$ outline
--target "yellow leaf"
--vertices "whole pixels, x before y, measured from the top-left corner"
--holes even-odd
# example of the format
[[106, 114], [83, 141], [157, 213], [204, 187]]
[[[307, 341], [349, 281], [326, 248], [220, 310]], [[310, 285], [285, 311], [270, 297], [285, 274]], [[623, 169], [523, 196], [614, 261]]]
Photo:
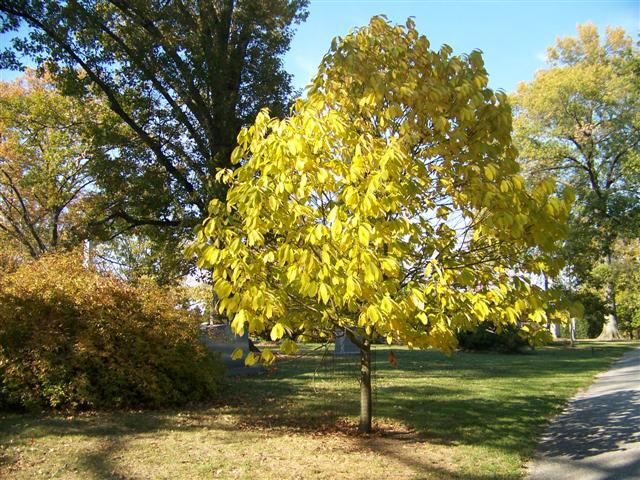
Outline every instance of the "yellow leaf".
[[364, 265], [365, 275], [365, 281], [370, 284], [375, 282], [378, 280], [379, 276], [379, 270], [376, 265], [372, 262], [369, 263]]
[[349, 186], [345, 188], [344, 193], [344, 200], [346, 204], [350, 207], [354, 207], [357, 205], [358, 201], [358, 196], [357, 192], [355, 188], [351, 186]]
[[365, 246], [368, 245], [370, 236], [368, 230], [364, 225], [360, 225], [358, 229], [358, 237], [361, 244]]
[[393, 258], [388, 257], [381, 260], [381, 266], [384, 273], [390, 276], [395, 276], [399, 269], [399, 266], [397, 260]]
[[367, 310], [367, 315], [372, 322], [375, 323], [379, 322], [382, 318], [379, 309], [374, 305], [370, 305]]
[[337, 217], [339, 210], [340, 209], [336, 206], [337, 207], [332, 208], [328, 215], [327, 216], [327, 222], [330, 223], [335, 221]]
[[245, 358], [245, 365], [248, 366], [252, 366], [256, 364], [257, 360], [257, 358], [254, 352], [249, 352]]
[[353, 277], [347, 277], [346, 284], [346, 292], [349, 297], [354, 296], [357, 292], [357, 286], [356, 282]]
[[382, 311], [388, 314], [393, 310], [394, 306], [394, 304], [390, 297], [386, 296], [382, 299], [381, 306]]
[[236, 348], [232, 353], [231, 355], [231, 359], [234, 360], [239, 360], [243, 355], [243, 349], [241, 348]]
[[220, 250], [214, 247], [210, 246], [205, 251], [203, 255], [203, 256], [208, 263], [209, 265], [214, 266], [218, 261], [220, 257]]
[[490, 181], [494, 180], [496, 172], [495, 167], [492, 166], [494, 165], [486, 165], [484, 169], [484, 173], [486, 178]]
[[298, 139], [293, 139], [288, 140], [287, 145], [290, 153], [295, 156], [301, 150]]
[[320, 168], [317, 175], [319, 183], [323, 184], [327, 181], [329, 177], [329, 173], [326, 169], [322, 168]]
[[276, 341], [283, 337], [285, 333], [285, 330], [281, 323], [276, 323], [272, 328], [270, 333], [270, 337], [272, 341]]
[[342, 231], [342, 224], [339, 218], [336, 218], [334, 222], [332, 223], [331, 228], [331, 233], [333, 237], [338, 237]]
[[269, 251], [271, 252], [266, 253], [264, 257], [263, 256], [263, 261], [266, 265], [266, 263], [270, 263], [275, 261], [275, 254], [273, 251]]
[[327, 248], [323, 248], [321, 255], [322, 262], [327, 265], [329, 265], [333, 262], [331, 262], [331, 257], [329, 253]]
[[261, 358], [264, 363], [268, 364], [272, 363], [275, 359], [275, 357], [271, 350], [267, 349], [262, 349], [260, 354]]
[[319, 288], [318, 292], [323, 302], [323, 303], [328, 304], [329, 302], [330, 297], [329, 290], [326, 284], [322, 283], [321, 283], [319, 287]]

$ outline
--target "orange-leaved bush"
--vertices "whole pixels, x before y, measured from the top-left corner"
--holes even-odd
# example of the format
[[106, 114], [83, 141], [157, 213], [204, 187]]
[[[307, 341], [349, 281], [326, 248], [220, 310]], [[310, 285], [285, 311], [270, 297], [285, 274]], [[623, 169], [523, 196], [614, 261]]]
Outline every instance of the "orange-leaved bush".
[[211, 399], [216, 395], [223, 368], [222, 363], [199, 342], [197, 321], [187, 309], [180, 307], [179, 297], [171, 290], [145, 284], [135, 286], [83, 266], [82, 257], [76, 253], [45, 255], [0, 276], [0, 406], [7, 408], [44, 408], [67, 409], [142, 407], [158, 407]]

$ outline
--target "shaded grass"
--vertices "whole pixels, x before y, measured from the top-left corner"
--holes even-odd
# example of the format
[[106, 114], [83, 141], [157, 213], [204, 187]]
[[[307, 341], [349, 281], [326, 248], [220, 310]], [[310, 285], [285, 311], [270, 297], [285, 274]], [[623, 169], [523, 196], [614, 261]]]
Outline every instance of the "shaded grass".
[[560, 410], [568, 398], [632, 345], [628, 343], [606, 343], [588, 342], [573, 348], [554, 346], [519, 355], [457, 353], [450, 358], [433, 351], [419, 352], [393, 347], [399, 366], [393, 369], [387, 359], [388, 347], [375, 349], [374, 402], [374, 425], [378, 431], [369, 437], [356, 434], [358, 399], [357, 358], [339, 358], [308, 349], [307, 356], [279, 363], [276, 371], [268, 375], [229, 379], [224, 391], [224, 403], [178, 411], [107, 413], [70, 417], [46, 415], [6, 415], [0, 418], [0, 478], [256, 478], [458, 478], [479, 479], [520, 477], [546, 419]]

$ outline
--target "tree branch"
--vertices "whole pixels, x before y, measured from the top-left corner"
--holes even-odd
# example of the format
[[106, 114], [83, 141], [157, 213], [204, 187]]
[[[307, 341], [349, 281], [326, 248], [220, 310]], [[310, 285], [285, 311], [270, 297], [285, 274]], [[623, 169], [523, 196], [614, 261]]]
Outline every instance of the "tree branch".
[[102, 91], [109, 101], [112, 110], [131, 128], [138, 134], [143, 141], [154, 153], [159, 162], [176, 181], [183, 187], [190, 197], [190, 202], [198, 208], [201, 213], [206, 213], [205, 203], [199, 197], [196, 190], [182, 173], [178, 171], [171, 161], [162, 151], [161, 145], [128, 114], [119, 102], [114, 92], [109, 86], [76, 52], [72, 47], [47, 25], [26, 12], [3, 6], [3, 10], [24, 20], [33, 27], [40, 29], [54, 41], [76, 62]]

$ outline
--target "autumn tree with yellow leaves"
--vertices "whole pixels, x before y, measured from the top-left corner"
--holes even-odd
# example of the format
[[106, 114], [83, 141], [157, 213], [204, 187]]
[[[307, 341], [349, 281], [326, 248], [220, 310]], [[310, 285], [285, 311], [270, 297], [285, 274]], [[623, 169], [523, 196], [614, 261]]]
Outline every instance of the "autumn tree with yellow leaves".
[[[235, 332], [269, 332], [273, 341], [281, 341], [280, 352], [296, 352], [295, 338], [330, 338], [336, 328], [343, 329], [361, 351], [361, 431], [371, 431], [371, 343], [380, 337], [422, 349], [432, 347], [448, 353], [457, 347], [456, 333], [490, 320], [498, 330], [507, 325], [519, 325], [532, 341], [545, 335], [544, 326], [552, 315], [562, 315], [559, 304], [531, 280], [534, 274], [556, 275], [562, 266], [551, 256], [564, 232], [570, 199], [556, 197], [554, 181], [546, 180], [528, 190], [518, 172], [517, 153], [511, 142], [511, 109], [504, 94], [487, 88], [488, 77], [480, 51], [457, 57], [447, 45], [433, 51], [426, 37], [419, 35], [410, 19], [405, 26], [392, 26], [382, 17], [374, 17], [369, 25], [334, 41], [305, 97], [296, 102], [289, 117], [281, 121], [262, 110], [253, 125], [241, 131], [233, 157], [237, 170], [221, 170], [217, 176], [230, 184], [226, 203], [215, 200], [209, 204], [210, 215], [199, 230], [192, 249], [199, 257], [201, 266], [211, 268], [220, 311], [227, 315]], [[248, 353], [245, 362], [272, 361], [275, 355], [266, 348], [260, 354]]]

